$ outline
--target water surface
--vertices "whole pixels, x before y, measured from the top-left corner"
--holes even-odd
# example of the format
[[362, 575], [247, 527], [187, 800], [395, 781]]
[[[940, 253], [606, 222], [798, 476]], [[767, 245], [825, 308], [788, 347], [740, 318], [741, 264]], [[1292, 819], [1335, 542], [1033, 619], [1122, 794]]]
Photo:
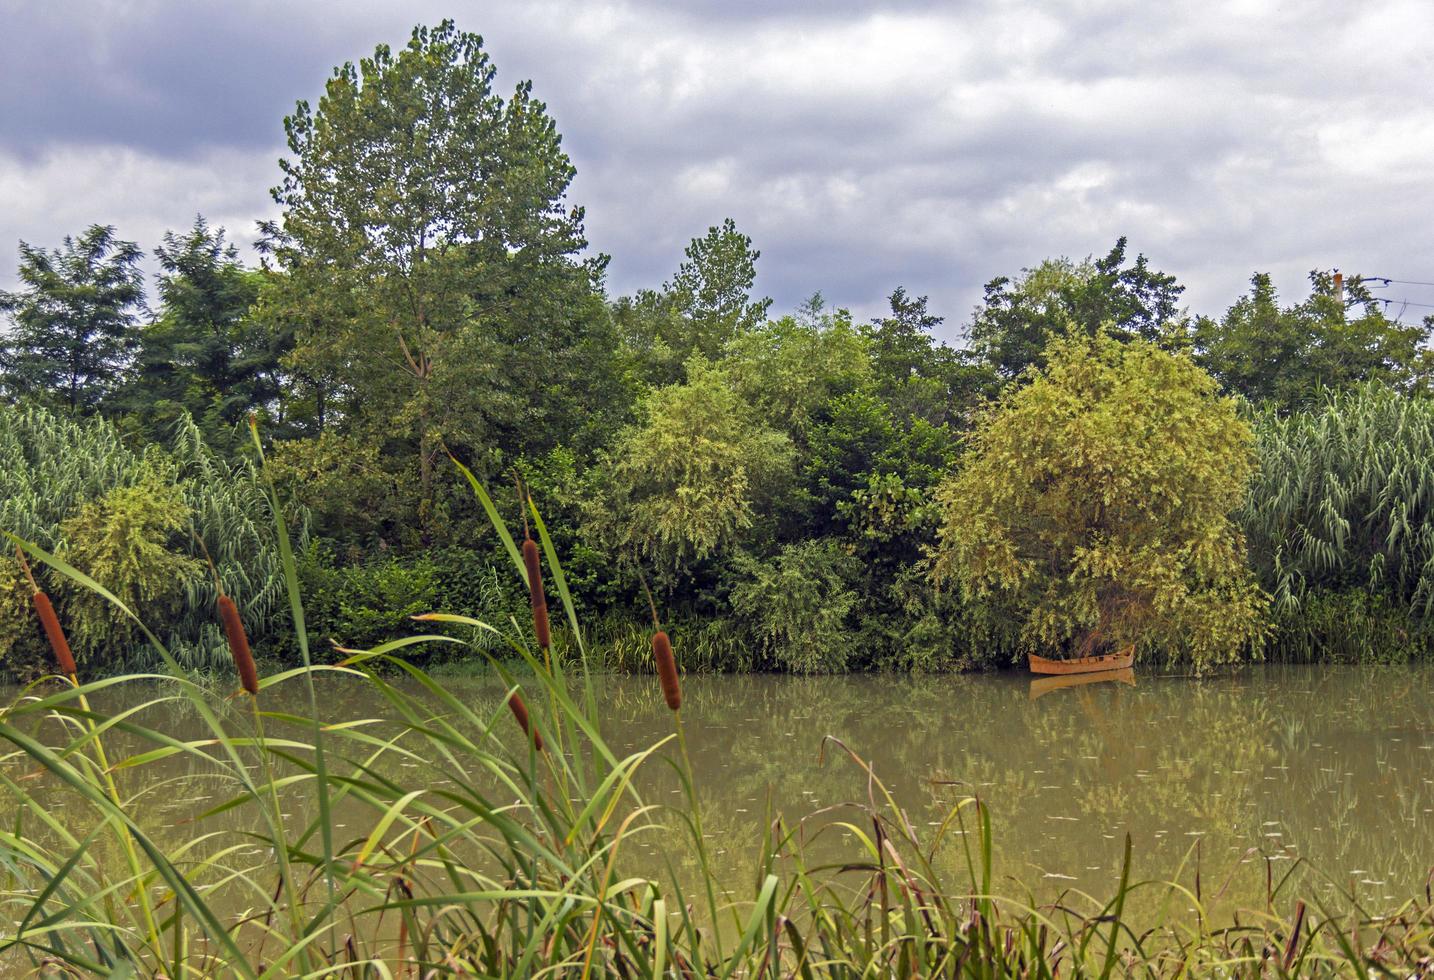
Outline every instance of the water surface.
[[[1285, 911], [1296, 893], [1308, 897], [1350, 889], [1376, 909], [1421, 892], [1434, 865], [1434, 668], [1265, 667], [1201, 679], [1138, 671], [1133, 684], [1105, 683], [1044, 691], [1025, 674], [913, 677], [710, 676], [686, 678], [683, 715], [709, 842], [723, 873], [748, 882], [763, 826], [779, 814], [792, 827], [805, 817], [814, 855], [850, 859], [858, 843], [838, 822], [870, 827], [860, 807], [874, 795], [866, 773], [840, 749], [848, 746], [890, 788], [919, 833], [931, 834], [959, 799], [977, 794], [992, 811], [999, 894], [1050, 901], [1069, 889], [1105, 896], [1117, 880], [1126, 834], [1132, 838], [1135, 878], [1176, 879], [1199, 892], [1212, 909], [1262, 908], [1271, 893]], [[177, 757], [122, 774], [123, 791], [144, 797], [146, 818], [160, 834], [186, 840], [197, 832], [187, 818], [224, 797], [191, 758]], [[596, 678], [604, 735], [616, 750], [642, 750], [672, 732], [672, 720], [651, 677]], [[321, 685], [324, 722], [388, 717], [387, 704], [363, 681], [332, 678]], [[500, 710], [501, 685], [489, 678], [444, 679], [451, 693], [484, 710]], [[640, 789], [651, 802], [678, 801], [679, 784], [669, 767], [655, 759], [641, 774]], [[651, 873], [690, 865], [690, 857], [664, 851], [659, 836], [636, 839], [635, 860]], [[181, 706], [150, 714], [146, 721], [181, 738], [203, 737], [199, 719]], [[308, 704], [301, 684], [291, 683], [265, 693], [266, 710], [304, 713]], [[964, 860], [958, 835], [938, 849], [935, 864], [965, 886]], [[339, 812], [339, 837], [366, 832], [363, 813]], [[210, 819], [204, 829], [241, 825], [254, 816], [235, 811]], [[127, 687], [113, 695], [128, 700], [159, 689]], [[287, 802], [295, 813], [311, 809], [299, 793]]]

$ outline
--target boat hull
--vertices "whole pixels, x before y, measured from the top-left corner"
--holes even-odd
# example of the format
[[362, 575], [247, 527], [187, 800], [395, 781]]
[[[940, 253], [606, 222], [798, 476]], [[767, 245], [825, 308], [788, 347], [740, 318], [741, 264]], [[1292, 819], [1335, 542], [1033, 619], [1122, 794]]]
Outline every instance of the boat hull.
[[1060, 675], [1083, 674], [1126, 669], [1133, 665], [1134, 647], [1130, 646], [1119, 652], [1088, 657], [1065, 659], [1050, 659], [1028, 653], [1029, 668], [1033, 673], [1047, 675]]

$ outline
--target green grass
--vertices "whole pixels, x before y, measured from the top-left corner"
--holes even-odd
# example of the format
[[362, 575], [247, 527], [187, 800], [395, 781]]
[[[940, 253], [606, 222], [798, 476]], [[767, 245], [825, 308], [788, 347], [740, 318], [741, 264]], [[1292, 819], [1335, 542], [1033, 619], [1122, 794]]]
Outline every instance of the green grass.
[[[181, 672], [156, 636], [150, 638], [168, 671], [79, 684], [52, 678], [34, 684], [0, 712], [0, 785], [7, 816], [0, 830], [0, 968], [7, 974], [189, 977], [814, 977], [1409, 976], [1428, 969], [1434, 950], [1434, 903], [1427, 894], [1380, 918], [1351, 899], [1334, 908], [1280, 896], [1238, 923], [1212, 924], [1197, 886], [1136, 879], [1128, 840], [1120, 883], [1108, 897], [1068, 893], [1056, 904], [1038, 904], [1025, 890], [997, 883], [992, 871], [993, 814], [974, 797], [955, 803], [937, 827], [918, 830], [857, 750], [829, 740], [826, 749], [863, 773], [870, 793], [825, 823], [771, 816], [754, 865], [736, 881], [720, 877], [709, 863], [679, 711], [670, 737], [621, 756], [604, 739], [583, 635], [546, 528], [533, 518], [570, 641], [551, 652], [538, 650], [521, 627], [466, 622], [502, 640], [488, 666], [523, 698], [544, 750], [522, 735], [503, 703], [480, 712], [404, 656], [427, 645], [460, 642], [437, 634], [406, 637], [327, 665], [312, 664], [263, 678], [259, 695], [225, 702]], [[222, 790], [182, 844], [165, 844], [148, 805], [167, 785], [124, 795], [150, 768], [178, 757]], [[327, 717], [318, 690], [360, 684], [377, 693], [400, 723]], [[672, 806], [643, 799], [635, 779], [644, 767], [671, 765], [683, 789]], [[206, 736], [176, 740], [159, 721], [181, 707], [201, 720]], [[267, 707], [280, 686], [300, 685], [310, 714], [294, 716]], [[665, 874], [639, 873], [636, 844], [658, 842], [671, 861]], [[103, 596], [103, 587], [32, 544], [21, 543], [36, 560]], [[305, 639], [293, 557], [283, 548], [293, 618]], [[1130, 908], [1141, 904], [1194, 910], [1137, 922]], [[521, 579], [525, 574], [511, 537], [493, 513]], [[298, 794], [315, 801], [307, 810], [287, 803]]]

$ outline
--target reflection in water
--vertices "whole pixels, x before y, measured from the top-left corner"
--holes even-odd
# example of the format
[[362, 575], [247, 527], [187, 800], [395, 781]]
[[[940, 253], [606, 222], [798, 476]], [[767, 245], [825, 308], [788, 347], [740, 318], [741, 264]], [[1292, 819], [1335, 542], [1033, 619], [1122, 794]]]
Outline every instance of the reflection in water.
[[1046, 676], [1037, 677], [1031, 680], [1029, 690], [1029, 699], [1033, 701], [1056, 690], [1105, 683], [1118, 683], [1133, 687], [1136, 682], [1133, 668], [1127, 667], [1122, 669], [1103, 671], [1081, 674]]
[[[1266, 890], [1293, 872], [1275, 900], [1351, 888], [1375, 907], [1414, 895], [1434, 865], [1434, 723], [1429, 708], [1434, 669], [1266, 668], [1205, 680], [1153, 676], [1037, 689], [1025, 675], [906, 677], [691, 677], [685, 681], [684, 717], [710, 848], [725, 873], [750, 878], [762, 828], [780, 814], [790, 826], [815, 813], [802, 827], [813, 860], [849, 854], [855, 843], [838, 822], [862, 823], [861, 812], [839, 806], [868, 800], [867, 776], [824, 738], [830, 735], [869, 761], [919, 830], [939, 824], [959, 798], [976, 794], [990, 806], [996, 831], [995, 861], [1004, 894], [1046, 901], [1068, 888], [1103, 896], [1115, 886], [1125, 835], [1133, 836], [1136, 879], [1178, 879], [1193, 888], [1198, 864], [1202, 899], [1214, 907], [1264, 907]], [[206, 832], [242, 828], [255, 817], [240, 807], [193, 823], [189, 819], [236, 794], [192, 755], [179, 755], [119, 774], [123, 793], [141, 797], [144, 817], [159, 834], [188, 841]], [[672, 732], [654, 677], [599, 677], [603, 733], [616, 750], [642, 750]], [[326, 723], [372, 719], [373, 735], [391, 729], [383, 699], [361, 681], [330, 678], [320, 700]], [[497, 718], [504, 737], [510, 734], [498, 683], [485, 679], [445, 680], [452, 694]], [[180, 698], [146, 711], [143, 720], [180, 738], [201, 738], [201, 726]], [[639, 872], [691, 871], [690, 857], [666, 852], [651, 833], [634, 840]], [[680, 785], [671, 768], [654, 759], [640, 773], [640, 789], [651, 803], [679, 802]], [[293, 682], [265, 692], [268, 711], [302, 713], [307, 701]], [[371, 814], [341, 806], [335, 815], [339, 840], [363, 837]], [[965, 881], [959, 835], [934, 856], [953, 882]], [[161, 687], [113, 690], [107, 711], [164, 694]], [[311, 803], [300, 788], [285, 802], [293, 819], [311, 817]], [[398, 782], [417, 762], [393, 760]], [[14, 758], [0, 766], [24, 770]]]

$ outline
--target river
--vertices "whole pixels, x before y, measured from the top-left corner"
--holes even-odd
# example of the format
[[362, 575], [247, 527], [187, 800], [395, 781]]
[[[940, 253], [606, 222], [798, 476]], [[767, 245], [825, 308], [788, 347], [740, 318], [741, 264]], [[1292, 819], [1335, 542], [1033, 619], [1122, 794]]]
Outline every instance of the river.
[[[992, 813], [997, 893], [1049, 902], [1067, 890], [1107, 895], [1118, 877], [1125, 836], [1131, 835], [1135, 879], [1176, 879], [1194, 890], [1211, 906], [1261, 908], [1272, 888], [1278, 903], [1352, 890], [1371, 907], [1389, 906], [1424, 889], [1434, 856], [1434, 668], [1265, 667], [1198, 679], [1141, 669], [1129, 680], [1048, 690], [1024, 674], [952, 676], [697, 676], [684, 678], [686, 733], [712, 851], [723, 873], [748, 882], [762, 824], [778, 813], [790, 824], [816, 812], [809, 828], [827, 827], [814, 847], [836, 856], [856, 843], [838, 821], [861, 823], [860, 811], [839, 806], [869, 800], [868, 778], [829, 736], [859, 755], [891, 790], [919, 832], [930, 833], [962, 796], [979, 795]], [[149, 794], [145, 813], [161, 835], [194, 836], [197, 828], [184, 820], [220, 799], [190, 758], [176, 756], [122, 774], [126, 794]], [[615, 749], [636, 752], [672, 732], [655, 678], [610, 676], [595, 678], [603, 735]], [[388, 716], [386, 704], [363, 680], [330, 678], [321, 685], [321, 719], [328, 723]], [[455, 677], [442, 682], [453, 695], [483, 710], [496, 710], [503, 688], [492, 678]], [[147, 719], [180, 739], [202, 737], [199, 718], [181, 703]], [[652, 801], [677, 800], [678, 784], [669, 767], [653, 760], [638, 783]], [[264, 693], [266, 710], [302, 714], [308, 707], [302, 684], [292, 681]], [[104, 697], [133, 700], [159, 692], [154, 685], [127, 685]], [[964, 869], [960, 846], [948, 843], [937, 864]], [[339, 814], [339, 836], [362, 832], [360, 815]], [[638, 838], [655, 874], [661, 866], [658, 843]], [[206, 829], [254, 818], [231, 813], [212, 819]]]

